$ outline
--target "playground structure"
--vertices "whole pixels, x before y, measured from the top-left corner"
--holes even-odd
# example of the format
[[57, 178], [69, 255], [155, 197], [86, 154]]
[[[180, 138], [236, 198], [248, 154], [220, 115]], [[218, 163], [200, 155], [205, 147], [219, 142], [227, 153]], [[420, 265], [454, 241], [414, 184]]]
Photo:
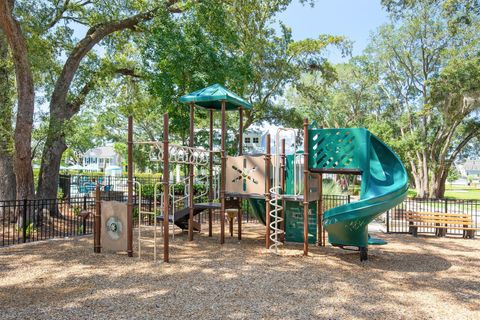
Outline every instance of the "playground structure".
[[[408, 177], [402, 162], [392, 150], [366, 129], [359, 128], [333, 129], [316, 128], [315, 124], [310, 125], [305, 118], [303, 126], [303, 151], [294, 142], [291, 154], [285, 153], [285, 134], [291, 134], [296, 142], [299, 129], [279, 129], [274, 137], [276, 151], [271, 154], [271, 135], [266, 136], [266, 152], [262, 155], [243, 155], [243, 111], [253, 107], [234, 93], [217, 84], [181, 97], [180, 101], [190, 106], [190, 135], [188, 147], [169, 144], [168, 114], [163, 115], [163, 141], [133, 142], [133, 116], [128, 118], [128, 189], [126, 234], [128, 255], [133, 257], [133, 228], [132, 223], [133, 201], [133, 143], [150, 144], [150, 160], [159, 162], [162, 166], [162, 183], [154, 184], [154, 211], [143, 211], [141, 205], [142, 185], [137, 185], [139, 201], [138, 251], [140, 256], [143, 241], [154, 241], [154, 260], [157, 252], [157, 222], [162, 222], [163, 244], [163, 262], [169, 262], [169, 234], [174, 225], [188, 231], [188, 240], [193, 241], [195, 231], [200, 231], [200, 227], [193, 219], [195, 215], [208, 210], [208, 236], [212, 236], [212, 210], [220, 210], [220, 244], [225, 243], [225, 213], [233, 209], [237, 212], [238, 239], [241, 240], [242, 213], [239, 199], [247, 199], [254, 210], [254, 214], [265, 224], [265, 247], [275, 254], [285, 242], [303, 242], [303, 254], [308, 255], [309, 243], [325, 246], [325, 229], [331, 244], [343, 248], [358, 248], [361, 260], [367, 260], [368, 244], [385, 244], [381, 240], [368, 237], [368, 225], [375, 217], [400, 203], [406, 196], [408, 188]], [[322, 178], [324, 173], [361, 175], [360, 201], [339, 206], [322, 212]], [[195, 108], [206, 109], [209, 114], [209, 149], [195, 148], [194, 143], [194, 124]], [[226, 156], [226, 111], [239, 111], [239, 123], [238, 156]], [[177, 199], [169, 180], [169, 168], [171, 164], [188, 165], [188, 175], [180, 183], [187, 185], [185, 196]], [[201, 167], [208, 169], [208, 194], [208, 203], [195, 203], [194, 184], [194, 172]], [[221, 111], [221, 142], [220, 151], [214, 151], [213, 140], [214, 111]], [[101, 210], [97, 210], [95, 229], [95, 252], [101, 252], [100, 236], [106, 226], [100, 226]], [[153, 217], [153, 239], [142, 238], [142, 222], [145, 216]], [[220, 155], [220, 166], [216, 168], [220, 180], [218, 192], [214, 192], [214, 157]], [[157, 196], [161, 199], [157, 205]]]

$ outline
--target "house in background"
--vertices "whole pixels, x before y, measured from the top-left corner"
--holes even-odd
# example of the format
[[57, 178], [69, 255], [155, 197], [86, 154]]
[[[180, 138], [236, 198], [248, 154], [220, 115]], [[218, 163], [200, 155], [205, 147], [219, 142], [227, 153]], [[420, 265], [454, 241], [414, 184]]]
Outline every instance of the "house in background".
[[98, 171], [103, 172], [107, 167], [111, 166], [115, 166], [122, 167], [122, 159], [120, 155], [116, 152], [113, 146], [103, 146], [88, 150], [83, 156], [83, 166], [85, 167], [94, 168]]
[[479, 176], [480, 174], [480, 160], [476, 159], [467, 159], [469, 160], [465, 160], [465, 162], [457, 166], [458, 171], [459, 170], [460, 174], [462, 177], [475, 176]]
[[251, 129], [243, 133], [243, 144], [245, 151], [252, 153], [253, 152], [263, 152], [262, 145], [262, 139], [263, 133], [261, 130], [255, 129]]

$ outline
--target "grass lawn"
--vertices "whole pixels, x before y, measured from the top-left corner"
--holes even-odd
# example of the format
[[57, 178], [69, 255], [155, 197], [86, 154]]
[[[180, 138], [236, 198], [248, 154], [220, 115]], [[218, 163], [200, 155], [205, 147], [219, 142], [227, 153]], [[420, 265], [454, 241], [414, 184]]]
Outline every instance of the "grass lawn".
[[480, 200], [480, 190], [446, 190], [445, 195], [446, 198], [459, 199], [471, 199]]
[[[480, 189], [475, 186], [451, 186], [447, 184], [445, 194], [445, 198], [453, 199], [472, 200], [480, 200]], [[414, 198], [416, 194], [415, 189], [409, 189], [408, 194], [408, 198]]]
[[445, 197], [447, 198], [458, 199], [471, 199], [480, 200], [480, 188], [475, 185], [473, 186], [452, 186], [447, 183], [446, 188]]

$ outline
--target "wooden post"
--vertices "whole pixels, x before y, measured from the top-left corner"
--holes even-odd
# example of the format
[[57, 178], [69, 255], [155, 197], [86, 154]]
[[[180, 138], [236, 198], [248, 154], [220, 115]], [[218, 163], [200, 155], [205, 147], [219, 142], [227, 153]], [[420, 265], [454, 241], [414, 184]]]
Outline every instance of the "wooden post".
[[163, 225], [163, 244], [164, 262], [169, 262], [169, 198], [169, 139], [169, 120], [168, 113], [164, 113], [163, 118], [164, 123], [163, 126], [163, 183], [163, 218], [164, 216]]
[[[214, 120], [213, 109], [210, 109], [209, 112], [210, 119], [209, 142], [209, 186], [208, 195], [209, 203], [213, 203], [213, 124]], [[212, 238], [212, 216], [213, 212], [211, 208], [208, 211], [208, 236]]]
[[97, 183], [95, 191], [95, 214], [94, 219], [95, 217], [94, 224], [94, 252], [96, 253], [100, 253], [101, 251], [101, 198], [100, 187], [98, 183]]
[[[243, 109], [241, 106], [239, 109], [239, 150], [238, 154], [239, 156], [243, 155]], [[242, 207], [242, 203], [243, 199], [239, 197], [237, 214], [238, 234], [238, 240], [241, 240], [242, 236], [241, 234], [242, 232], [242, 220], [243, 216]]]
[[266, 215], [265, 219], [266, 223], [266, 228], [265, 245], [268, 250], [270, 246], [270, 187], [271, 189], [270, 182], [271, 159], [271, 153], [270, 155], [271, 150], [270, 146], [271, 140], [270, 134], [267, 134], [266, 139], [266, 143], [265, 166], [265, 191], [266, 211]]
[[222, 245], [225, 241], [225, 199], [226, 177], [226, 157], [225, 142], [227, 133], [226, 130], [226, 103], [224, 99], [221, 103], [221, 133], [222, 131], [221, 138], [221, 179], [220, 198], [221, 204], [220, 217], [221, 231], [220, 238], [220, 242]]
[[133, 257], [133, 202], [133, 117], [131, 114], [128, 118], [128, 137], [127, 142], [128, 152], [128, 156], [127, 171], [128, 169], [127, 178], [127, 233], [127, 253], [129, 257]]
[[309, 155], [308, 150], [308, 119], [305, 118], [304, 121], [304, 203], [303, 201], [304, 209], [304, 256], [308, 256], [308, 219], [309, 203], [308, 199], [309, 187], [308, 178], [309, 178], [308, 155]]
[[[281, 167], [280, 176], [281, 194], [285, 194], [285, 176], [286, 160], [285, 139], [281, 139]], [[285, 202], [283, 198], [282, 199], [282, 209], [280, 212], [280, 216], [282, 220], [280, 224], [280, 229], [284, 231], [283, 232], [281, 236], [280, 241], [284, 243], [285, 241], [285, 220], [284, 222], [285, 216]]]
[[317, 201], [317, 246], [323, 246], [325, 245], [323, 239], [323, 175], [321, 172], [319, 175], [319, 198]]
[[[189, 159], [189, 196], [188, 200], [189, 204], [189, 208], [188, 231], [188, 240], [193, 242], [193, 219], [194, 205], [193, 201], [194, 197], [194, 185], [193, 181], [194, 173], [194, 165], [191, 161], [194, 159]], [[189, 147], [193, 149], [194, 143], [194, 105], [193, 102], [190, 106], [190, 130]]]

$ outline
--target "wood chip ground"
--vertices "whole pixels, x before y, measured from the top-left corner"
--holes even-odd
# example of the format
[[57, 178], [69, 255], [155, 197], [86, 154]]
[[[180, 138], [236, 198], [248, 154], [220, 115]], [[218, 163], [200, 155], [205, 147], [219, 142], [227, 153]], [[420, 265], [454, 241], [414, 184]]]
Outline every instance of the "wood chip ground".
[[[8, 319], [261, 319], [480, 319], [480, 240], [426, 236], [377, 234], [390, 242], [386, 246], [370, 247], [370, 261], [361, 263], [356, 252], [345, 251], [329, 246], [322, 248], [312, 246], [309, 257], [302, 257], [301, 245], [288, 244], [278, 257], [263, 248], [263, 227], [253, 224], [244, 224], [244, 240], [227, 237], [225, 246], [218, 245], [218, 231], [212, 239], [203, 234], [195, 234], [195, 242], [188, 242], [185, 235], [178, 234], [171, 243], [171, 264], [153, 263], [151, 247], [141, 259], [129, 258], [123, 254], [93, 254], [93, 237], [54, 240], [0, 249], [0, 319]], [[159, 261], [163, 249], [159, 246]]]

